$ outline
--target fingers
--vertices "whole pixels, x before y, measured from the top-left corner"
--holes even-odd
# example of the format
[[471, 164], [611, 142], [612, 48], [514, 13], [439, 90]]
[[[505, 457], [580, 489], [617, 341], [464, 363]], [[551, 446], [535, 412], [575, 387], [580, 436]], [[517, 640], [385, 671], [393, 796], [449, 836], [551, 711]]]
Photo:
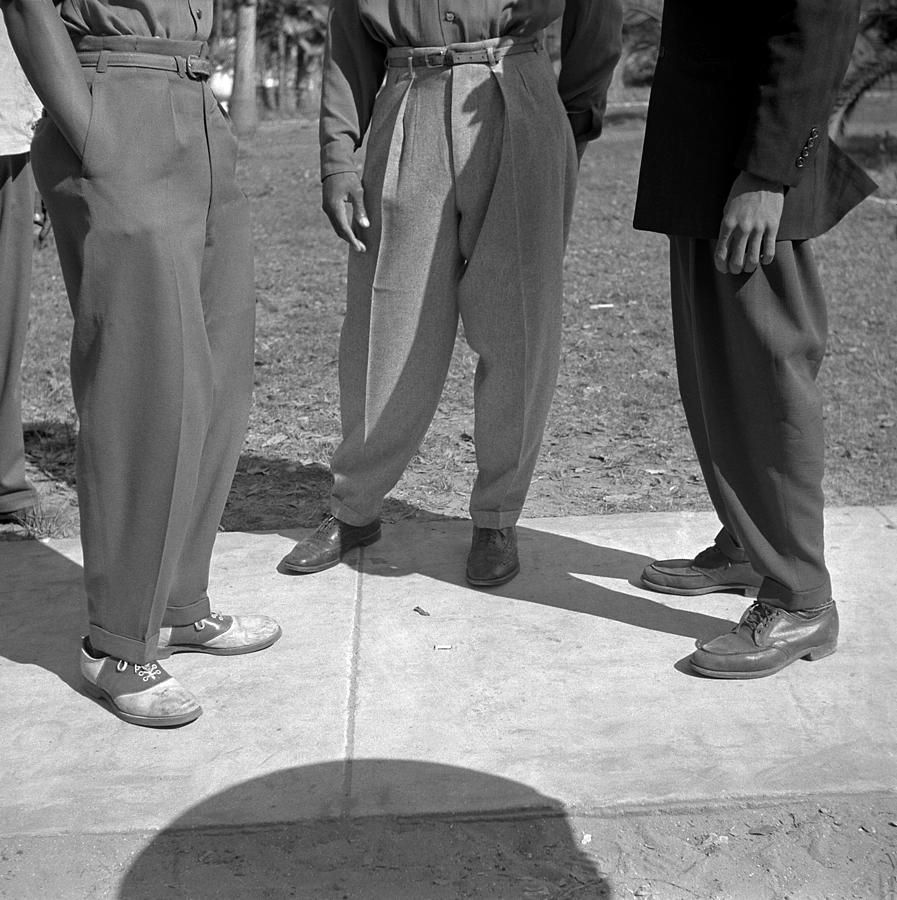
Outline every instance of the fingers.
[[766, 265], [772, 262], [775, 256], [776, 233], [769, 231], [761, 232], [757, 230], [745, 232], [724, 223], [721, 227], [714, 253], [714, 267], [723, 274], [732, 274], [753, 273], [761, 264]]
[[358, 252], [366, 252], [366, 245], [357, 237], [356, 229], [366, 229], [371, 225], [364, 206], [364, 192], [360, 181], [356, 175], [349, 173], [341, 173], [328, 177], [323, 184], [323, 201], [322, 206], [336, 234]]
[[714, 254], [714, 267], [721, 273], [726, 274], [729, 270], [729, 261], [730, 243], [733, 237], [733, 229], [724, 221], [721, 225]]
[[777, 233], [767, 232], [764, 236], [762, 243], [760, 258], [760, 263], [763, 265], [769, 265], [775, 258], [775, 250]]

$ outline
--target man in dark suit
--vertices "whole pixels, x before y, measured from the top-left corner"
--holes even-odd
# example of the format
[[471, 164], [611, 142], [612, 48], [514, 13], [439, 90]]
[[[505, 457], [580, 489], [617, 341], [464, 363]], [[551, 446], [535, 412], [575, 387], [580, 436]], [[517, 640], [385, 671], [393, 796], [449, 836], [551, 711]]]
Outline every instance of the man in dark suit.
[[799, 658], [818, 659], [836, 650], [839, 619], [824, 558], [822, 477], [824, 460], [822, 404], [816, 378], [824, 353], [827, 333], [826, 305], [808, 240], [826, 231], [876, 187], [827, 137], [827, 119], [850, 56], [859, 17], [859, 0], [794, 0], [754, 4], [737, 29], [731, 29], [728, 7], [705, 0], [666, 0], [658, 64], [651, 94], [634, 221], [635, 228], [669, 234], [672, 311], [680, 392], [694, 445], [722, 528], [713, 545], [692, 559], [654, 561], [642, 574], [643, 585], [668, 594], [695, 595], [721, 590], [758, 588], [757, 599], [733, 631], [700, 644], [689, 660], [697, 673], [720, 678], [752, 678], [773, 674]]

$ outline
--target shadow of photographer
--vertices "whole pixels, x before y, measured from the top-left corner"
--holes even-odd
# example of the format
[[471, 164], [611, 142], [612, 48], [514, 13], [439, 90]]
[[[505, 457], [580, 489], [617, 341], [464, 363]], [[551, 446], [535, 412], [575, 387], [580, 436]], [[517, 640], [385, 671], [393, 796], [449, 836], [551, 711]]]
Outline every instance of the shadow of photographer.
[[583, 851], [560, 801], [517, 781], [459, 767], [412, 760], [375, 758], [328, 762], [285, 769], [225, 789], [187, 811], [151, 839], [121, 880], [117, 895], [122, 900], [150, 900], [161, 896], [199, 900], [219, 898], [284, 897], [344, 900], [452, 900], [463, 895], [483, 898], [562, 897], [594, 900], [613, 897], [612, 885], [591, 854]]

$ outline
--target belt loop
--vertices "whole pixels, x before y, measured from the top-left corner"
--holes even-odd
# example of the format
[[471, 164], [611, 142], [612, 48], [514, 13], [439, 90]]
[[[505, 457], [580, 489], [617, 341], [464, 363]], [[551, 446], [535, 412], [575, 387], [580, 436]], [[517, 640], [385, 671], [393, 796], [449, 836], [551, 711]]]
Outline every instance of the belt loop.
[[492, 46], [489, 46], [486, 48], [488, 60], [488, 64], [493, 68], [497, 64], [497, 60]]
[[99, 53], [96, 65], [96, 70], [97, 74], [106, 72], [108, 65], [109, 51], [105, 50], [101, 50]]
[[188, 71], [187, 60], [185, 57], [175, 56], [174, 59], [178, 76], [181, 78], [187, 77]]

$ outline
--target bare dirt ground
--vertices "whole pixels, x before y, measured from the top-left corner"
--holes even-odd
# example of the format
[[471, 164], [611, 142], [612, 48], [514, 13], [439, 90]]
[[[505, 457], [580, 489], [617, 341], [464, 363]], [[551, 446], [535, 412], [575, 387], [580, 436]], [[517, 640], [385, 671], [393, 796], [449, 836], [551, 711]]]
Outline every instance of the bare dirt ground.
[[[159, 894], [133, 882], [128, 892], [67, 893], [64, 880], [33, 896], [400, 898], [732, 898], [790, 900], [897, 899], [897, 794], [804, 798], [743, 808], [664, 810], [568, 817], [562, 828], [537, 821], [384, 822], [286, 829], [261, 841], [253, 834], [171, 836], [167, 863], [178, 876]], [[563, 364], [558, 389], [526, 515], [539, 516], [709, 508], [678, 400], [666, 301], [665, 244], [659, 236], [638, 234], [629, 227], [642, 132], [638, 121], [619, 121], [586, 155], [569, 253]], [[242, 154], [241, 169], [255, 218], [259, 315], [255, 407], [224, 523], [225, 530], [261, 530], [314, 524], [327, 507], [328, 461], [338, 436], [336, 349], [343, 304], [344, 250], [326, 229], [319, 206], [314, 127], [309, 122], [267, 123]], [[831, 302], [831, 342], [822, 376], [828, 429], [826, 494], [831, 505], [886, 503], [897, 499], [897, 414], [895, 410], [897, 250], [893, 138], [859, 138], [853, 149], [883, 185], [879, 197], [851, 213], [841, 226], [817, 242], [817, 253]], [[36, 255], [34, 312], [24, 380], [29, 470], [43, 496], [42, 508], [26, 529], [4, 526], [0, 539], [77, 534], [73, 457], [76, 424], [67, 378], [68, 313], [52, 244]], [[386, 521], [435, 515], [464, 516], [474, 469], [471, 386], [475, 358], [460, 340], [442, 404], [423, 447], [383, 511]], [[39, 841], [8, 842], [0, 846], [0, 891], [17, 854], [39, 852]], [[126, 863], [127, 839], [109, 838], [106, 858]]]

